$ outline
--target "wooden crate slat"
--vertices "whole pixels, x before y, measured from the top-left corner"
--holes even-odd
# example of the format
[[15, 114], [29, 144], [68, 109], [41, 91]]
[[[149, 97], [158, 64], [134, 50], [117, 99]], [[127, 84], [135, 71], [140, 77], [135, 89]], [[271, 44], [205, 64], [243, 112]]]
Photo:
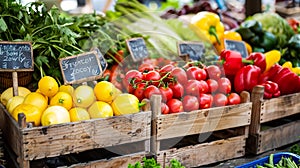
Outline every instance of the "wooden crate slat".
[[25, 152], [25, 158], [29, 160], [37, 159], [47, 157], [51, 157], [66, 154], [83, 151], [96, 148], [100, 148], [127, 143], [138, 141], [146, 140], [150, 138], [150, 132], [151, 112], [143, 112], [132, 115], [114, 117], [102, 119], [84, 121], [82, 122], [70, 123], [45, 127], [41, 127], [27, 128], [23, 129], [24, 144]]
[[297, 93], [293, 94], [281, 96], [277, 98], [273, 98], [262, 102], [261, 121], [259, 122], [263, 123], [281, 118], [292, 115], [298, 113], [300, 113], [300, 93]]
[[242, 156], [245, 154], [245, 147], [246, 137], [244, 135], [225, 139], [219, 140], [207, 143], [198, 144], [198, 145], [184, 147], [178, 149], [174, 148], [162, 151], [160, 151], [157, 157], [158, 162], [162, 164], [165, 163], [167, 166], [173, 157], [174, 158], [179, 160], [184, 166], [189, 167], [194, 167], [209, 164]]
[[249, 125], [251, 118], [251, 111], [252, 103], [244, 103], [238, 105], [222, 107], [208, 109], [204, 110], [189, 112], [180, 113], [167, 115], [159, 115], [157, 118], [157, 139], [160, 140], [189, 135], [200, 133], [215, 131], [230, 128]]

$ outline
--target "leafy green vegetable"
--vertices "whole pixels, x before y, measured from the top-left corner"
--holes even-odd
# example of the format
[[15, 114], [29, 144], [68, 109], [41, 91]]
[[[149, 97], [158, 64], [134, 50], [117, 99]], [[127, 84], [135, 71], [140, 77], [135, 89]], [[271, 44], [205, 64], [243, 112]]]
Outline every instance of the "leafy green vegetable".
[[[150, 158], [148, 159], [144, 157], [142, 162], [144, 163], [138, 162], [137, 162], [133, 165], [129, 164], [128, 167], [129, 168], [162, 168], [159, 163], [158, 164], [154, 158]], [[178, 160], [174, 159], [172, 159], [169, 166], [166, 166], [166, 168], [185, 168], [185, 167], [181, 165], [181, 164]]]

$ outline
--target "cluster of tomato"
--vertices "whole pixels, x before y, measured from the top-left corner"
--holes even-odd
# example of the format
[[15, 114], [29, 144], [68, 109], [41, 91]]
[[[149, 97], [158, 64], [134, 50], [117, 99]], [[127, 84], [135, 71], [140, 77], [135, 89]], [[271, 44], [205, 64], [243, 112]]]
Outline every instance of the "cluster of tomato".
[[177, 66], [177, 64], [173, 62], [168, 63], [161, 67], [159, 67], [148, 61], [138, 66], [138, 68], [129, 70], [124, 73], [122, 84], [122, 88], [127, 92], [135, 95], [141, 102], [144, 98], [149, 99], [154, 94], [162, 95], [162, 105], [161, 109], [163, 114], [174, 113], [186, 111], [187, 112], [195, 110], [221, 106], [239, 104], [241, 100], [240, 95], [231, 91], [231, 83], [229, 79], [225, 77], [223, 72], [218, 66], [214, 65], [205, 66], [197, 63], [188, 63], [181, 67]]

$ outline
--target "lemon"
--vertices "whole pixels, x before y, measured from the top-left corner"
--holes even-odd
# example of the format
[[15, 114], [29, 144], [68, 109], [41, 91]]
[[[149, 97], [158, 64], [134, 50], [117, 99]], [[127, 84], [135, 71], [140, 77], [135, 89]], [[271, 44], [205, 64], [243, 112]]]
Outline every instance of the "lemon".
[[114, 115], [119, 116], [117, 115], [131, 114], [139, 112], [139, 102], [138, 98], [134, 95], [126, 93], [121, 93], [123, 94], [119, 94], [113, 101], [111, 105], [113, 109]]
[[50, 105], [59, 105], [64, 107], [68, 110], [70, 110], [72, 108], [73, 104], [72, 96], [69, 93], [65, 92], [59, 92], [53, 96], [50, 100]]
[[24, 99], [24, 97], [22, 96], [15, 96], [11, 98], [10, 98], [7, 103], [6, 107], [9, 113], [12, 113], [15, 107], [18, 106], [18, 105], [23, 103]]
[[41, 122], [43, 126], [47, 126], [49, 125], [65, 123], [70, 122], [70, 116], [68, 110], [62, 106], [56, 105], [55, 105], [47, 108], [43, 113], [41, 118]]
[[97, 118], [104, 118], [113, 116], [113, 112], [112, 108], [108, 103], [101, 101], [97, 101], [95, 102], [88, 108], [88, 112], [90, 116], [92, 119]]
[[99, 82], [95, 85], [94, 90], [95, 95], [98, 101], [110, 102], [114, 100], [117, 95], [118, 92], [116, 88], [111, 82], [106, 81], [102, 81], [100, 82]]
[[18, 114], [20, 113], [24, 113], [26, 117], [26, 122], [33, 122], [35, 127], [40, 125], [42, 112], [39, 108], [31, 104], [25, 104], [23, 103], [17, 106], [16, 106], [12, 113], [12, 115], [18, 122]]
[[53, 77], [49, 76], [45, 76], [41, 78], [38, 83], [38, 88], [41, 93], [46, 96], [51, 97], [55, 95], [58, 91], [59, 87], [57, 82]]
[[65, 92], [70, 94], [71, 96], [73, 94], [74, 90], [73, 86], [69, 85], [61, 85], [59, 88], [59, 92]]
[[73, 100], [75, 107], [81, 107], [86, 108], [90, 106], [96, 99], [94, 93], [93, 88], [87, 85], [80, 85], [74, 90], [73, 99]]
[[26, 104], [30, 104], [35, 106], [39, 108], [42, 112], [47, 108], [48, 104], [48, 100], [45, 96], [40, 93], [36, 92], [32, 92], [28, 94], [24, 99], [23, 103]]
[[75, 107], [69, 110], [70, 118], [72, 122], [78, 121], [89, 120], [90, 118], [90, 116], [88, 112], [85, 108], [77, 107]]
[[[0, 99], [4, 106], [6, 106], [8, 100], [12, 97], [13, 97], [13, 87], [10, 87], [8, 88], [4, 91], [2, 93]], [[24, 87], [19, 86], [18, 89], [18, 96], [20, 96], [24, 97], [31, 92], [30, 90]]]

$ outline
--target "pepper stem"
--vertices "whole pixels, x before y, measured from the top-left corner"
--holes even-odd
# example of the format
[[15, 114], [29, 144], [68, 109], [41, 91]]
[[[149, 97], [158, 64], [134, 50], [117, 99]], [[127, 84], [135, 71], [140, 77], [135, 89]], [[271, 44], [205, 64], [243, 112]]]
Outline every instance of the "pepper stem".
[[242, 59], [242, 63], [253, 65], [255, 63], [253, 62], [255, 61], [251, 60]]
[[213, 35], [216, 39], [219, 45], [220, 44], [221, 44], [220, 40], [216, 32], [216, 27], [215, 26], [211, 26], [208, 31], [210, 35]]

